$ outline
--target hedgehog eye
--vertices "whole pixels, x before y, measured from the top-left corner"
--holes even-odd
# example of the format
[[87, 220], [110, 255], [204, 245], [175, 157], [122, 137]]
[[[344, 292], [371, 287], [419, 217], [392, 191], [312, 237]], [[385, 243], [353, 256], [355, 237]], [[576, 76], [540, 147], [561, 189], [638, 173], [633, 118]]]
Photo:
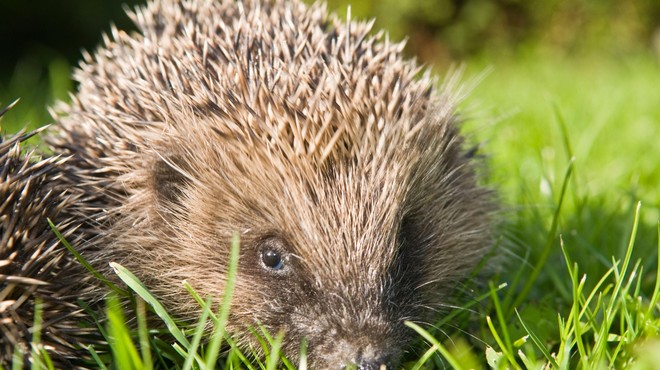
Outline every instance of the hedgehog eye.
[[289, 257], [288, 250], [288, 244], [285, 239], [277, 235], [267, 234], [258, 240], [258, 253], [257, 258], [261, 260], [261, 266], [267, 271], [273, 273], [279, 273], [290, 272], [290, 266], [288, 266]]
[[266, 249], [261, 254], [261, 259], [264, 266], [269, 269], [276, 270], [283, 270], [284, 264], [281, 255], [278, 251], [271, 249]]

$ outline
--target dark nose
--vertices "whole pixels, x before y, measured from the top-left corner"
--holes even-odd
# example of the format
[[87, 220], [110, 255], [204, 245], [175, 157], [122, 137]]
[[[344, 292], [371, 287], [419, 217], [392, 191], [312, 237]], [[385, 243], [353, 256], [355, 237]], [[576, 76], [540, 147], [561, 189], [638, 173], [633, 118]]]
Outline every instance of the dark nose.
[[356, 365], [356, 370], [389, 370], [393, 369], [392, 360], [392, 356], [388, 355], [381, 354], [380, 356], [374, 356], [364, 355], [360, 354], [357, 358]]
[[354, 364], [342, 367], [342, 370], [390, 370], [394, 368], [385, 363], [381, 363], [380, 361], [368, 362], [363, 361], [356, 365]]
[[361, 362], [357, 367], [358, 370], [378, 370], [385, 369], [389, 370], [392, 368], [384, 364], [383, 364], [379, 362]]

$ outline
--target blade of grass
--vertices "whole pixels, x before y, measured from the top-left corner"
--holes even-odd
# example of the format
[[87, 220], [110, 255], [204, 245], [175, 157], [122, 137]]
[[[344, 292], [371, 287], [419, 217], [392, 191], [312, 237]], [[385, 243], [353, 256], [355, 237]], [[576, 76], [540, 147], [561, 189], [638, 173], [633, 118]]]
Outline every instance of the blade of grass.
[[635, 241], [638, 229], [640, 212], [641, 206], [641, 202], [638, 202], [636, 207], [635, 214], [633, 222], [633, 226], [630, 237], [627, 247], [620, 274], [618, 273], [618, 269], [615, 269], [616, 282], [614, 290], [612, 294], [613, 299], [609, 302], [608, 310], [612, 310], [616, 301], [615, 297], [619, 297], [619, 293], [625, 277], [631, 259]]
[[87, 347], [88, 351], [96, 363], [96, 364], [100, 370], [108, 370], [107, 367], [100, 357], [96, 352], [93, 345], [91, 345]]
[[113, 354], [113, 359], [119, 369], [143, 369], [147, 370], [142, 362], [139, 354], [131, 338], [129, 330], [126, 326], [126, 322], [120, 302], [116, 295], [111, 295], [107, 298], [107, 302], [108, 332], [110, 333], [109, 342], [111, 350]]
[[298, 366], [298, 370], [307, 370], [307, 348], [308, 344], [306, 339], [303, 339], [301, 343], [300, 350], [300, 357]]
[[[575, 341], [577, 345], [581, 363], [584, 368], [588, 368], [588, 363], [586, 362], [590, 355], [587, 351], [583, 339], [583, 333], [581, 325], [582, 325], [580, 311], [580, 299], [586, 280], [586, 276], [585, 274], [579, 282], [577, 280], [577, 275], [576, 275], [571, 277], [573, 284], [573, 301], [572, 310], [574, 314], [573, 319], [573, 330], [575, 334]], [[576, 263], [574, 271], [577, 273], [578, 267]]]
[[54, 367], [51, 359], [47, 351], [41, 344], [41, 338], [43, 327], [43, 302], [41, 298], [37, 297], [34, 304], [34, 314], [33, 325], [31, 329], [32, 333], [33, 333], [31, 341], [31, 369], [53, 369]]
[[[203, 307], [203, 310], [194, 333], [190, 348], [188, 348], [188, 353], [196, 353], [198, 349], [201, 342], [202, 337], [204, 333], [211, 309], [212, 303], [212, 299], [209, 297], [202, 307]], [[187, 355], [186, 359], [182, 368], [184, 370], [188, 370], [192, 369], [193, 365], [194, 356]]]
[[91, 273], [98, 279], [101, 281], [112, 290], [121, 296], [128, 296], [128, 293], [124, 290], [115, 285], [115, 284], [106, 278], [89, 264], [90, 263], [72, 247], [59, 231], [52, 221], [48, 218], [47, 220], [51, 228], [57, 237], [69, 252], [73, 254], [76, 259], [80, 263]]
[[15, 346], [12, 358], [12, 362], [11, 367], [12, 365], [12, 370], [23, 370], [23, 364], [24, 366], [23, 359], [23, 354], [19, 346]]
[[31, 347], [33, 362], [32, 360], [31, 369], [38, 369], [40, 361], [36, 361], [33, 359], [39, 359], [39, 351], [41, 339], [42, 323], [43, 302], [40, 297], [36, 297], [34, 305], [34, 311], [33, 328], [32, 326], [33, 333], [31, 343]]
[[657, 309], [658, 300], [660, 299], [660, 222], [658, 222], [657, 227], [657, 234], [658, 238], [657, 247], [657, 266], [656, 273], [655, 284], [652, 296], [650, 300], [649, 305], [646, 312], [646, 317], [652, 317], [653, 312]]
[[149, 335], [147, 326], [146, 317], [146, 309], [144, 300], [137, 298], [136, 301], [136, 308], [138, 327], [138, 333], [139, 337], [140, 349], [142, 360], [145, 368], [149, 369], [153, 369], [153, 361], [151, 355], [152, 351], [150, 347]]
[[[279, 351], [280, 344], [278, 344], [279, 337], [283, 335], [283, 333], [278, 333], [277, 337], [273, 337], [266, 328], [262, 325], [260, 325], [259, 328], [261, 338], [264, 338], [265, 342], [263, 342], [265, 347], [263, 347], [264, 353], [266, 353], [268, 357], [266, 360], [266, 369], [270, 366], [269, 358], [273, 357], [273, 351], [275, 350]], [[292, 369], [293, 365], [283, 356], [278, 354], [274, 356], [279, 356], [282, 361], [284, 365], [287, 369]]]
[[190, 343], [181, 329], [176, 324], [165, 308], [132, 273], [118, 263], [112, 262], [109, 264], [122, 281], [126, 284], [146, 302], [151, 305], [155, 312], [165, 324], [168, 330], [181, 345], [186, 349], [190, 347]]
[[[200, 307], [205, 308], [208, 304], [208, 302], [201, 298], [201, 297], [188, 282], [184, 280], [182, 283], [184, 287], [200, 306]], [[218, 321], [218, 319], [216, 315], [210, 310], [209, 311], [209, 316], [214, 322]]]
[[513, 347], [511, 346], [511, 342], [506, 322], [504, 318], [504, 313], [501, 307], [500, 301], [495, 288], [492, 282], [493, 281], [489, 281], [490, 294], [498, 320], [498, 322], [504, 338], [504, 344], [508, 353], [513, 353]]
[[598, 337], [594, 346], [593, 353], [600, 354], [606, 353], [608, 334], [616, 316], [615, 306], [625, 298], [620, 297], [621, 290], [631, 258], [637, 233], [641, 206], [641, 202], [638, 202], [636, 208], [633, 222], [633, 226], [620, 272], [618, 268], [614, 268], [615, 280], [615, 286], [607, 306], [603, 312], [603, 322], [599, 331]]
[[496, 330], [490, 317], [491, 316], [486, 316], [487, 324], [490, 330], [493, 337], [500, 348], [502, 352], [508, 360], [510, 365], [517, 369], [521, 369], [519, 365], [516, 361], [512, 353], [508, 351], [508, 346], [505, 345]]
[[255, 369], [253, 365], [241, 351], [239, 350], [237, 345], [234, 340], [232, 340], [229, 336], [226, 340], [230, 346], [231, 350], [231, 354], [232, 353], [238, 357], [245, 368], [249, 370], [253, 370]]
[[[434, 351], [438, 351], [449, 364], [453, 369], [459, 370], [464, 368], [460, 364], [447, 349], [428, 332], [415, 323], [409, 321], [405, 321], [405, 325], [414, 330], [428, 342], [433, 346], [431, 347]], [[421, 367], [427, 359], [425, 359], [423, 363], [421, 358], [416, 365], [415, 363], [415, 369], [420, 369]], [[434, 353], [429, 351], [426, 353]]]
[[[284, 333], [280, 332], [273, 341], [271, 345], [271, 351], [267, 362], [267, 366], [266, 370], [275, 370], [278, 365], [280, 357], [280, 351], [281, 347], [284, 337]], [[287, 368], [291, 368], [289, 363]]]
[[567, 319], [566, 324], [571, 326], [569, 327], [567, 337], [571, 337], [571, 332], [575, 335], [573, 335], [578, 348], [579, 358], [582, 366], [587, 366], [584, 362], [588, 357], [582, 337], [581, 318], [580, 302], [582, 301], [582, 292], [586, 279], [586, 275], [578, 282], [579, 267], [576, 262], [572, 262], [564, 243], [564, 238], [560, 235], [560, 247], [563, 253], [572, 288], [572, 304], [568, 320]]
[[[553, 110], [556, 120], [560, 126], [561, 134], [565, 150], [568, 158], [574, 158], [575, 156], [572, 144], [571, 143], [567, 125], [564, 116], [561, 111], [559, 105], [555, 102], [553, 105]], [[579, 182], [577, 181], [572, 181], [573, 189], [572, 193], [575, 204], [579, 204], [579, 193], [580, 195]]]
[[[531, 289], [535, 283], [552, 250], [556, 234], [559, 224], [559, 217], [565, 197], [567, 187], [573, 171], [573, 166], [575, 159], [571, 157], [571, 159], [565, 173], [557, 206], [554, 213], [551, 225], [545, 245], [538, 260], [525, 284], [515, 300], [510, 306], [509, 301], [505, 301], [504, 307], [508, 307], [509, 311], [514, 310], [526, 299]], [[514, 296], [510, 295], [508, 298]]]
[[559, 368], [559, 367], [555, 360], [548, 351], [543, 343], [527, 326], [520, 315], [516, 309], [515, 312], [516, 315], [523, 328], [532, 340], [536, 346], [543, 354], [547, 361], [551, 363], [554, 368]]
[[238, 233], [234, 233], [230, 245], [229, 266], [227, 276], [227, 282], [225, 286], [223, 299], [218, 316], [218, 321], [215, 326], [214, 332], [210, 342], [207, 348], [207, 352], [205, 362], [206, 367], [210, 369], [216, 367], [217, 358], [223, 338], [226, 333], [226, 327], [228, 320], [233, 292], [237, 274], [239, 254], [240, 244], [240, 237]]
[[[446, 315], [440, 320], [435, 323], [434, 327], [438, 328], [442, 327], [451, 322], [454, 318], [465, 310], [470, 310], [470, 308], [478, 304], [483, 301], [487, 298], [491, 296], [491, 291], [489, 290], [462, 306], [452, 307], [453, 309]], [[499, 284], [495, 290], [496, 293], [502, 290], [509, 285], [505, 282]]]

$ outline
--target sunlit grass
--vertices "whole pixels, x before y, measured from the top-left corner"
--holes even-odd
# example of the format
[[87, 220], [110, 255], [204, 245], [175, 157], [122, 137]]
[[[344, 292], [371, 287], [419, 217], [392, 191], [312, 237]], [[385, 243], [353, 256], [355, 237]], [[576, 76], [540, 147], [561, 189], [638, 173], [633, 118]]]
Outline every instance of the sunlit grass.
[[[487, 142], [492, 182], [503, 199], [503, 237], [511, 252], [511, 263], [495, 282], [507, 282], [508, 286], [486, 304], [483, 314], [493, 320], [473, 333], [486, 343], [475, 341], [475, 351], [491, 346], [491, 366], [495, 357], [504, 368], [538, 368], [544, 366], [567, 368], [616, 368], [634, 363], [635, 359], [658, 333], [657, 280], [658, 230], [660, 196], [657, 185], [660, 180], [660, 148], [656, 143], [660, 128], [660, 92], [655, 83], [660, 77], [660, 64], [650, 56], [616, 60], [599, 58], [595, 56], [574, 59], [535, 54], [514, 59], [472, 63], [471, 70], [479, 70], [489, 63], [494, 71], [475, 90], [467, 105], [468, 116], [481, 118], [468, 123], [467, 131]], [[501, 117], [488, 123], [487, 117]]]

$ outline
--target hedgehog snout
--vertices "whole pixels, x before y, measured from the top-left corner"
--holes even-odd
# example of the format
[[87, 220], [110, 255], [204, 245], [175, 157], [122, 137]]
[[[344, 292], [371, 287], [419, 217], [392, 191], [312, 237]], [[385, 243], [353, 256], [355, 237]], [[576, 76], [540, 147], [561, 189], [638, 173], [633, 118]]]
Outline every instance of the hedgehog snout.
[[349, 359], [348, 364], [341, 367], [344, 369], [371, 370], [388, 369], [392, 369], [398, 361], [398, 353], [392, 351], [392, 348], [384, 349], [383, 348], [377, 349], [368, 346], [365, 348], [357, 348], [357, 352], [355, 352], [356, 348], [351, 348], [349, 353], [345, 354], [341, 352], [338, 353], [339, 356], [344, 356]]
[[[313, 328], [321, 329], [304, 335], [309, 340], [309, 361], [314, 369], [394, 369], [399, 362], [404, 347], [408, 342], [407, 331], [400, 320], [394, 321], [388, 319], [374, 310], [367, 310], [336, 312], [319, 315], [318, 321], [313, 324]], [[370, 311], [374, 314], [365, 318], [364, 313]]]
[[[383, 343], [368, 343], [364, 344], [364, 338], [357, 336], [349, 338], [342, 339], [329, 343], [329, 347], [336, 347], [327, 349], [327, 354], [323, 359], [324, 364], [317, 364], [316, 368], [339, 369], [375, 370], [382, 369], [393, 369], [399, 363], [399, 347], [389, 343], [383, 347]], [[371, 333], [364, 333], [368, 336]]]

